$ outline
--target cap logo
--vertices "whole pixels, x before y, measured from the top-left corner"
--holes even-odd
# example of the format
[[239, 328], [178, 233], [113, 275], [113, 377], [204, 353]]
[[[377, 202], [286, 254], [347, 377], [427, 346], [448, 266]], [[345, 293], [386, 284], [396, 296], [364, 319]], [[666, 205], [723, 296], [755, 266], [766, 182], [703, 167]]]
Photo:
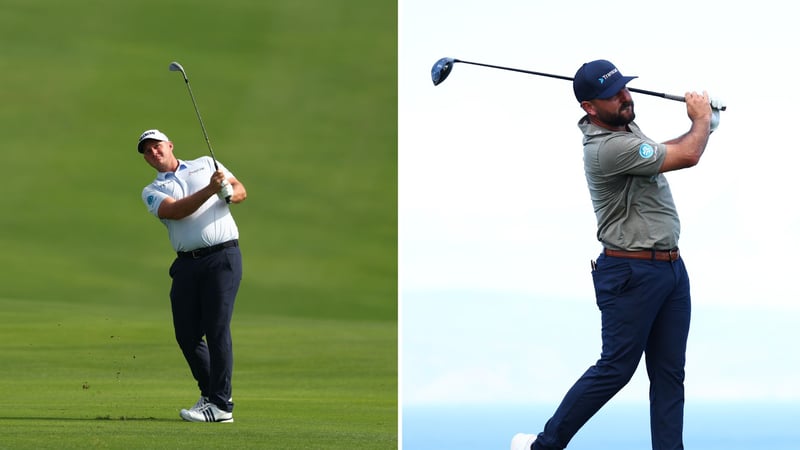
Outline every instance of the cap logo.
[[614, 69], [604, 75], [600, 78], [597, 80], [600, 82], [601, 86], [604, 82], [606, 80], [617, 73], [618, 73], [618, 69], [616, 68], [614, 68]]

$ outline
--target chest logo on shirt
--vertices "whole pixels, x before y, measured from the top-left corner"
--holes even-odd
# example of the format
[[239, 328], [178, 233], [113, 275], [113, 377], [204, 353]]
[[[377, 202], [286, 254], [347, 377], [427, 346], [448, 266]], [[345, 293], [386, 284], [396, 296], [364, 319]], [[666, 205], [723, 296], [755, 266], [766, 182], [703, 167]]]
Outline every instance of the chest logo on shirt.
[[655, 153], [654, 147], [647, 143], [642, 143], [639, 149], [639, 153], [642, 158], [647, 159], [652, 157]]

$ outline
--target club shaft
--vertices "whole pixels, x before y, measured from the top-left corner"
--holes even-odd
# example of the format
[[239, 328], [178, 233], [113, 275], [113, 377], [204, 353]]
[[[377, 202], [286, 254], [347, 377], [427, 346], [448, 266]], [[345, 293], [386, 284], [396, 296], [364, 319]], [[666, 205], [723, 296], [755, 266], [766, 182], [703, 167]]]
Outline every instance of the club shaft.
[[468, 61], [456, 59], [452, 61], [474, 65], [498, 69], [535, 75], [548, 77], [571, 81], [573, 80], [573, 78], [564, 76], [545, 73], [508, 67], [475, 62]]
[[[174, 71], [180, 71], [186, 85], [197, 117], [211, 157], [216, 171], [218, 171], [219, 167], [212, 147], [200, 113], [187, 75], [183, 67], [177, 62], [172, 62], [169, 66], [169, 70]], [[231, 203], [232, 198], [229, 194], [225, 199], [226, 203]]]
[[198, 107], [189, 82], [188, 77], [184, 75], [184, 79], [193, 104], [194, 109], [201, 127], [201, 129], [214, 164], [215, 169], [218, 170], [218, 165], [206, 130]]
[[[453, 62], [457, 62], [479, 66], [529, 74], [565, 80], [573, 82], [574, 78], [565, 76], [527, 70], [513, 68], [469, 61], [454, 59]], [[641, 94], [653, 96], [676, 101], [685, 102], [685, 97], [647, 90], [628, 87], [629, 91]], [[726, 109], [724, 106], [722, 110]]]

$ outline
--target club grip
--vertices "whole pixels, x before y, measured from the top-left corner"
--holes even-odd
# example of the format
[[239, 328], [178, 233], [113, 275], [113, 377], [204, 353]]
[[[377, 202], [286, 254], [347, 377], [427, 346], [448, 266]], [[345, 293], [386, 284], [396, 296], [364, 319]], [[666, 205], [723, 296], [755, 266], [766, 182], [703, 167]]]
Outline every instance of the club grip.
[[226, 196], [226, 198], [225, 199], [227, 204], [230, 204], [231, 202], [231, 196]]

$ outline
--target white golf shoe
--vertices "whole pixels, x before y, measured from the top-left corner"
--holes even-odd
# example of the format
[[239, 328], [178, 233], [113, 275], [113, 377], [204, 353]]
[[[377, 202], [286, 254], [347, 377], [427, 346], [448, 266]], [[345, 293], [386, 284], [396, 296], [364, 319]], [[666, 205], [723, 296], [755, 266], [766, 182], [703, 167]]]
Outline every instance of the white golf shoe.
[[209, 398], [201, 395], [199, 399], [195, 404], [195, 405], [188, 409], [191, 410], [197, 410], [199, 409], [207, 403], [209, 402]]
[[530, 450], [538, 435], [530, 434], [518, 433], [513, 437], [511, 441], [510, 450]]
[[180, 415], [183, 420], [193, 422], [214, 422], [229, 423], [234, 421], [232, 412], [220, 410], [215, 404], [208, 402], [208, 398], [202, 397], [195, 406], [188, 410], [184, 409], [180, 410]]

